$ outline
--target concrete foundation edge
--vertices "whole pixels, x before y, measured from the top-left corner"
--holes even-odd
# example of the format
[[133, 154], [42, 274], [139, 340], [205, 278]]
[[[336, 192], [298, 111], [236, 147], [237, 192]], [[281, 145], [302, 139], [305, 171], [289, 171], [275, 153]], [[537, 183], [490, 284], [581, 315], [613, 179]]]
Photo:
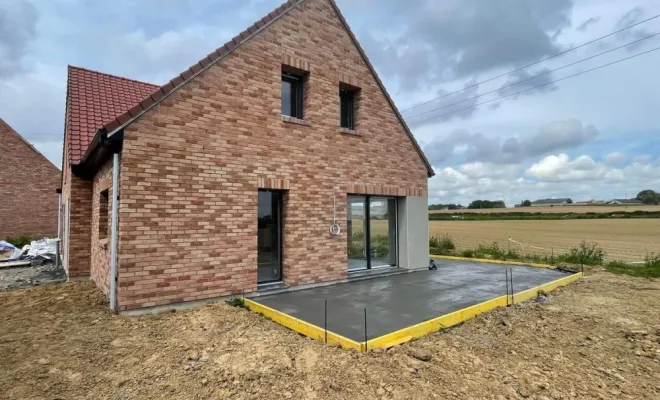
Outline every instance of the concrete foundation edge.
[[[357, 342], [327, 330], [327, 341], [326, 337], [326, 330], [317, 326], [296, 318], [288, 314], [278, 311], [252, 300], [245, 299], [245, 304], [253, 311], [269, 318], [275, 322], [296, 332], [321, 342], [338, 345], [345, 349], [354, 349], [362, 352], [377, 348], [387, 348], [407, 342], [437, 331], [459, 324], [481, 314], [500, 307], [506, 307], [511, 297], [507, 296], [501, 296], [496, 298], [402, 329], [370, 340], [366, 342]], [[538, 296], [539, 292], [549, 292], [557, 288], [572, 283], [581, 278], [583, 274], [579, 272], [563, 278], [514, 294], [513, 299], [514, 304], [528, 300]]]
[[338, 344], [345, 349], [353, 349], [364, 352], [364, 343], [359, 343], [340, 335], [296, 318], [288, 314], [276, 310], [256, 302], [248, 299], [244, 299], [245, 304], [250, 310], [263, 315], [269, 318], [275, 322], [310, 338], [332, 345]]
[[[478, 315], [500, 307], [506, 307], [508, 303], [507, 295], [505, 295], [435, 318], [368, 341], [367, 344], [369, 349], [380, 348], [386, 348], [394, 346], [461, 323]], [[566, 277], [514, 294], [514, 304], [525, 301], [537, 296], [540, 291], [546, 292], [550, 292], [558, 287], [567, 285], [581, 278], [583, 273], [576, 273]]]

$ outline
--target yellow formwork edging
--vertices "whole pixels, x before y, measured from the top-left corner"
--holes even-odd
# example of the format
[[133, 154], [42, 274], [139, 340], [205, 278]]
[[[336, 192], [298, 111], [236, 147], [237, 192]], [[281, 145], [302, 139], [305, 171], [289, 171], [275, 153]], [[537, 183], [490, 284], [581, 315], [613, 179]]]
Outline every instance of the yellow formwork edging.
[[510, 265], [531, 266], [531, 267], [551, 269], [556, 269], [556, 267], [551, 265], [535, 263], [529, 263], [513, 261], [507, 261], [488, 259], [476, 258], [460, 257], [456, 256], [434, 255], [431, 254], [429, 258], [444, 259], [463, 261], [469, 261], [485, 263], [503, 264]]
[[[396, 331], [368, 341], [366, 347], [369, 349], [391, 347], [423, 336], [436, 331], [456, 325], [485, 312], [487, 312], [499, 307], [505, 307], [508, 303], [507, 296], [501, 296], [439, 317]], [[577, 280], [582, 277], [582, 273], [576, 273], [571, 275], [513, 295], [514, 303], [518, 303], [532, 298], [538, 295], [540, 291], [548, 292], [558, 287], [567, 285]]]
[[[325, 342], [325, 330], [317, 326], [301, 320], [285, 313], [281, 312], [249, 299], [243, 300], [250, 310], [262, 314], [277, 323], [318, 341]], [[345, 349], [354, 349], [361, 352], [365, 351], [365, 342], [360, 343], [327, 330], [327, 344], [338, 344]]]
[[515, 304], [537, 297], [540, 291], [546, 292], [550, 292], [558, 287], [567, 285], [574, 282], [582, 277], [584, 275], [580, 272], [578, 272], [563, 278], [544, 284], [534, 288], [530, 289], [514, 294], [514, 302]]

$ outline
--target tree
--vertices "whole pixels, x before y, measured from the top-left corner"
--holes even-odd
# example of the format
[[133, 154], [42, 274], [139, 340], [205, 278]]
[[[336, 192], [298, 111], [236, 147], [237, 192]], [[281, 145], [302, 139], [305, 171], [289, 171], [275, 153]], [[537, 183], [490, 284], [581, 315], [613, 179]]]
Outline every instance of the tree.
[[476, 200], [472, 202], [468, 205], [468, 209], [483, 209], [502, 208], [506, 208], [506, 206], [504, 202], [500, 200], [496, 201], [482, 200]]
[[530, 207], [531, 205], [532, 204], [530, 200], [525, 200], [520, 204], [524, 207]]
[[643, 190], [638, 193], [636, 197], [636, 199], [640, 201], [645, 204], [659, 204], [660, 202], [660, 194], [652, 190], [648, 189], [647, 190]]

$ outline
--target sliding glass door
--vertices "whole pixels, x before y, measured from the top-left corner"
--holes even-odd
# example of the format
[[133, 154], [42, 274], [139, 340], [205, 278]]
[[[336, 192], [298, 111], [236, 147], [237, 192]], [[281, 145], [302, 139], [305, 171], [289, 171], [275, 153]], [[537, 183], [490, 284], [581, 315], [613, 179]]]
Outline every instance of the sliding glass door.
[[349, 271], [397, 265], [397, 233], [396, 198], [369, 196], [348, 196], [347, 230], [348, 250], [348, 267]]
[[347, 223], [348, 251], [348, 269], [351, 270], [367, 269], [367, 258], [366, 215], [366, 197], [348, 196], [348, 219]]
[[396, 255], [397, 246], [396, 231], [396, 198], [369, 197], [369, 209], [370, 243], [371, 267], [388, 266], [393, 266], [397, 264]]

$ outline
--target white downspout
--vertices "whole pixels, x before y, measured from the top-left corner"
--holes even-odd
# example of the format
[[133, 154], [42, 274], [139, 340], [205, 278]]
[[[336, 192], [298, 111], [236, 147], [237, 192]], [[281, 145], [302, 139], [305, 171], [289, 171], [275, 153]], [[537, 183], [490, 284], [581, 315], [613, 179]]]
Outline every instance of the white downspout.
[[61, 236], [62, 216], [62, 193], [61, 189], [57, 189], [58, 197], [58, 203], [57, 226], [57, 232], [56, 255], [56, 267], [60, 268], [61, 264], [61, 253], [62, 255], [61, 247], [61, 243], [62, 234]]
[[61, 190], [58, 189], [57, 194], [58, 192], [58, 207], [57, 228], [57, 238], [61, 240], [61, 220], [62, 200], [62, 195]]
[[113, 153], [112, 188], [112, 205], [111, 228], [111, 244], [110, 267], [110, 306], [111, 310], [116, 311], [117, 309], [116, 289], [117, 281], [117, 258], [118, 236], [118, 202], [119, 194], [118, 190], [119, 172], [119, 153]]

